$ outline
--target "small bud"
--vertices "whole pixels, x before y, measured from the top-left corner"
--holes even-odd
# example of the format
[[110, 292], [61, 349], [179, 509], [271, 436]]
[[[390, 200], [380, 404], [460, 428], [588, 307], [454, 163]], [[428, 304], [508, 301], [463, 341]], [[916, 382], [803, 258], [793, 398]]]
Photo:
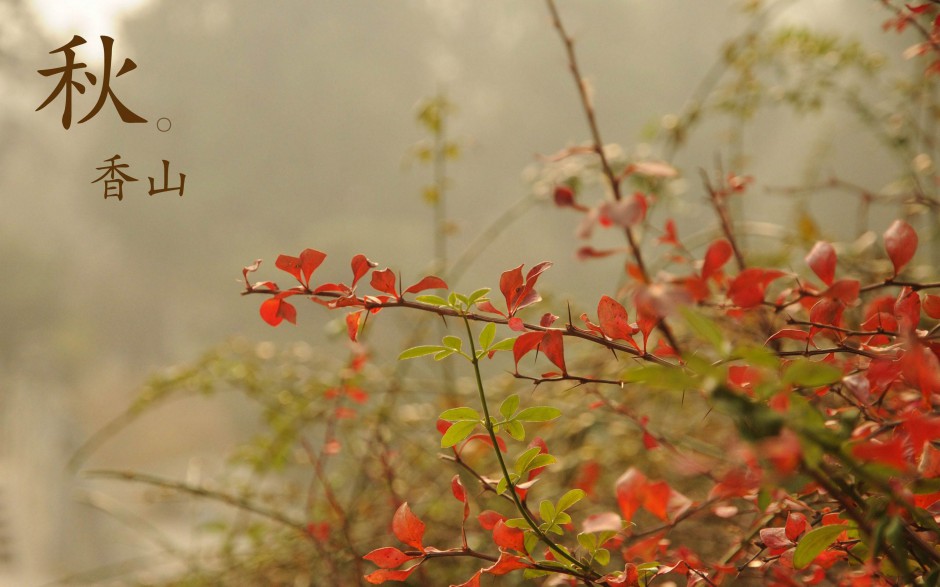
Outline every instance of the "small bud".
[[555, 204], [560, 207], [575, 207], [574, 197], [575, 195], [571, 187], [564, 185], [555, 186], [553, 196]]

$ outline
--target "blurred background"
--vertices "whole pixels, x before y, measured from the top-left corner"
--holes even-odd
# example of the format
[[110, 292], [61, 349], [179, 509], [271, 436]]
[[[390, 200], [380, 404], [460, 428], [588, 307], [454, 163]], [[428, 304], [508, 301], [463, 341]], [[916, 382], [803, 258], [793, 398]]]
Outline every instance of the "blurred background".
[[[337, 317], [311, 304], [301, 305], [299, 323], [271, 328], [258, 317], [258, 298], [241, 297], [241, 268], [263, 257], [258, 279], [277, 279], [273, 259], [311, 246], [330, 255], [317, 275], [323, 281], [348, 279], [348, 259], [358, 252], [415, 280], [434, 266], [434, 213], [421, 194], [433, 178], [413, 147], [429, 135], [415, 120], [417, 103], [441, 93], [454, 105], [446, 135], [460, 147], [460, 157], [448, 163], [447, 246], [452, 260], [472, 245], [478, 256], [454, 285], [459, 291], [497, 285], [498, 272], [521, 263], [556, 262], [541, 286], [563, 301], [617, 287], [623, 259], [576, 260], [575, 217], [550, 205], [551, 174], [538, 159], [590, 138], [561, 44], [542, 2], [486, 0], [332, 0], [262, 3], [245, 0], [0, 0], [0, 265], [4, 281], [0, 317], [0, 585], [27, 586], [77, 582], [83, 574], [160, 551], [114, 513], [133, 508], [122, 484], [86, 479], [80, 469], [133, 469], [183, 479], [222, 467], [221, 455], [253, 425], [239, 404], [196, 397], [164, 406], [122, 428], [73, 467], [68, 462], [92, 435], [127, 409], [150, 373], [160, 373], [236, 336], [246, 344], [305, 342], [316, 353], [343, 355]], [[722, 54], [724, 43], [756, 25], [745, 5], [765, 9], [768, 2], [571, 2], [558, 3], [592, 89], [603, 136], [627, 160], [663, 159], [669, 156], [652, 139], [682, 111]], [[661, 216], [681, 212], [680, 234], [700, 230], [694, 215], [703, 198], [697, 170], [722, 165], [756, 177], [760, 186], [790, 186], [834, 173], [866, 186], [889, 186], [905, 163], [890, 158], [856, 117], [839, 104], [806, 117], [774, 108], [754, 114], [745, 134], [730, 134], [723, 119], [707, 123], [671, 160], [682, 173]], [[795, 24], [858, 38], [872, 52], [894, 61], [910, 40], [880, 31], [887, 15], [876, 1], [783, 2], [757, 31]], [[36, 112], [59, 81], [36, 71], [63, 66], [63, 53], [49, 54], [77, 34], [87, 40], [75, 53], [100, 80], [83, 94], [74, 93], [72, 128], [62, 128], [63, 96]], [[109, 99], [97, 116], [77, 125], [99, 96], [103, 54], [99, 35], [113, 36], [113, 93], [147, 123], [123, 124]], [[762, 197], [740, 204], [749, 219], [793, 226], [799, 222], [791, 199]], [[125, 184], [123, 201], [104, 197], [99, 168], [117, 153], [138, 182]], [[149, 176], [161, 182], [163, 159], [170, 161], [170, 182], [185, 172], [185, 193], [147, 194]], [[813, 217], [837, 215], [846, 202], [833, 193], [805, 204]], [[474, 238], [513, 206], [528, 207], [485, 243]], [[826, 224], [832, 238], [854, 234], [853, 220]], [[604, 196], [600, 185], [586, 185], [582, 198], [589, 204]], [[138, 68], [115, 78], [123, 59], [132, 58]], [[161, 117], [173, 124], [166, 133], [156, 127]]]

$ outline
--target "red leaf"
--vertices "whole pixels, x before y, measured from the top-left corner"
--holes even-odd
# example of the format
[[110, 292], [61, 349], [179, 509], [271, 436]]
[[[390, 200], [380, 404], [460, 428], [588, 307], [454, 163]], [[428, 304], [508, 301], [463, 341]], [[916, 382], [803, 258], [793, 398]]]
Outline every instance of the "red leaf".
[[629, 523], [635, 513], [643, 503], [643, 497], [648, 482], [646, 477], [638, 470], [631, 467], [616, 481], [615, 488], [618, 503], [624, 522]]
[[544, 333], [539, 348], [542, 353], [565, 374], [567, 373], [565, 364], [563, 340], [563, 333], [559, 330], [549, 330]]
[[667, 505], [668, 506], [672, 491], [669, 485], [664, 481], [646, 483], [643, 498], [643, 507], [662, 521], [668, 521]]
[[535, 284], [542, 273], [553, 265], [549, 262], [542, 262], [532, 268], [523, 280], [522, 271], [522, 265], [516, 268], [505, 271], [501, 276], [499, 286], [506, 302], [508, 315], [512, 316], [519, 310], [527, 306], [540, 301], [540, 297], [534, 289]]
[[668, 219], [665, 224], [663, 236], [658, 238], [658, 242], [665, 244], [670, 244], [675, 246], [679, 245], [675, 223], [673, 219]]
[[913, 411], [906, 414], [902, 426], [907, 433], [911, 441], [914, 459], [919, 460], [927, 444], [936, 440], [940, 439], [940, 417], [928, 417], [918, 411]]
[[573, 484], [573, 487], [581, 489], [585, 492], [587, 496], [592, 496], [595, 491], [595, 485], [600, 476], [601, 471], [600, 466], [597, 462], [592, 460], [584, 464]]
[[510, 329], [517, 332], [525, 332], [525, 327], [524, 322], [519, 318], [514, 316], [514, 317], [508, 319], [507, 324]]
[[364, 577], [366, 581], [372, 584], [380, 584], [386, 581], [405, 581], [419, 565], [416, 565], [406, 570], [396, 570], [380, 569]]
[[548, 312], [543, 314], [539, 322], [540, 326], [545, 328], [549, 328], [558, 318], [558, 316]]
[[825, 298], [819, 300], [812, 308], [810, 312], [810, 321], [815, 323], [836, 326], [840, 325], [845, 306], [840, 301]]
[[823, 282], [828, 285], [832, 285], [834, 277], [837, 258], [834, 248], [830, 243], [822, 241], [818, 241], [810, 251], [805, 258], [806, 263]]
[[637, 325], [643, 336], [643, 351], [646, 352], [647, 348], [648, 339], [653, 330], [659, 322], [659, 317], [649, 312], [646, 306], [640, 305], [635, 302], [637, 317]]
[[731, 257], [733, 253], [732, 245], [725, 239], [720, 239], [713, 242], [709, 247], [705, 255], [701, 275], [703, 279], [707, 279], [723, 266]]
[[771, 527], [769, 528], [762, 528], [759, 533], [761, 541], [770, 551], [770, 553], [775, 555], [794, 546], [794, 544], [787, 536], [785, 527]]
[[623, 555], [624, 559], [629, 561], [640, 560], [644, 562], [654, 560], [658, 554], [662, 554], [662, 542], [667, 531], [661, 531], [650, 536], [631, 543], [631, 544], [623, 549]]
[[743, 270], [733, 279], [728, 289], [727, 294], [734, 304], [742, 308], [749, 308], [759, 305], [764, 299], [767, 286], [773, 281], [785, 275], [783, 271], [757, 268], [751, 268]]
[[642, 269], [637, 264], [633, 263], [627, 263], [625, 267], [628, 275], [636, 281], [642, 283], [647, 283], [648, 280]]
[[925, 313], [931, 318], [940, 319], [940, 296], [929, 294], [930, 295], [925, 295], [922, 301], [922, 306]]
[[374, 271], [371, 278], [370, 285], [377, 290], [388, 294], [396, 298], [399, 298], [396, 288], [396, 279], [394, 274], [391, 269], [386, 268], [386, 269], [379, 271]]
[[358, 331], [362, 310], [347, 314], [346, 319], [347, 333], [351, 341], [357, 342]]
[[597, 311], [601, 329], [606, 336], [613, 340], [619, 340], [632, 341], [632, 336], [638, 331], [630, 326], [626, 309], [617, 301], [605, 295], [600, 299]]
[[466, 491], [461, 482], [459, 475], [455, 475], [452, 480], [451, 485], [452, 492], [455, 498], [462, 502], [464, 506], [463, 510], [463, 520], [464, 522], [469, 518], [470, 509]]
[[732, 497], [743, 497], [758, 489], [760, 485], [760, 479], [751, 471], [739, 469], [731, 469], [711, 490], [708, 496], [709, 500], [722, 499]]
[[894, 306], [894, 315], [898, 323], [901, 330], [908, 331], [912, 330], [917, 327], [920, 318], [921, 304], [919, 294], [908, 287], [904, 287], [899, 294]]
[[864, 461], [875, 462], [886, 465], [903, 472], [909, 468], [909, 464], [905, 456], [905, 447], [903, 439], [896, 437], [886, 442], [877, 442], [870, 439], [863, 442], [852, 447], [852, 455]]
[[487, 299], [476, 304], [478, 309], [485, 312], [497, 314], [501, 316], [506, 316], [503, 312], [494, 307]]
[[495, 544], [502, 549], [509, 550], [514, 550], [522, 553], [526, 553], [525, 544], [525, 534], [521, 529], [509, 527], [502, 520], [498, 520], [493, 528], [493, 539]]
[[282, 254], [276, 259], [275, 264], [276, 267], [294, 276], [299, 282], [303, 283], [301, 279], [301, 264], [299, 258]]
[[518, 362], [528, 353], [539, 346], [546, 332], [528, 332], [518, 336], [513, 345], [513, 354], [517, 374], [518, 372]]
[[309, 287], [310, 278], [315, 270], [321, 265], [327, 254], [308, 248], [301, 252], [299, 259], [300, 266], [303, 276], [303, 284]]
[[407, 502], [404, 502], [395, 513], [392, 522], [392, 530], [396, 537], [403, 543], [419, 550], [423, 551], [422, 540], [425, 530], [425, 526], [423, 522], [411, 512]]
[[404, 293], [416, 293], [430, 289], [447, 289], [448, 286], [442, 279], [435, 276], [426, 276], [417, 283], [407, 288]]
[[482, 571], [478, 570], [469, 580], [459, 585], [452, 585], [449, 587], [480, 587], [480, 579]]
[[886, 250], [891, 261], [894, 267], [894, 275], [897, 275], [903, 268], [913, 257], [916, 251], [918, 244], [918, 238], [916, 232], [909, 224], [902, 220], [898, 219], [887, 229], [883, 236]]
[[530, 565], [520, 558], [507, 552], [502, 551], [497, 562], [489, 567], [482, 569], [482, 572], [494, 575], [504, 575], [517, 569], [529, 568]]
[[621, 249], [606, 249], [600, 250], [590, 246], [582, 246], [576, 251], [575, 256], [580, 262], [592, 258], [601, 258], [616, 254], [622, 251]]
[[639, 587], [639, 574], [636, 565], [632, 563], [627, 563], [622, 574], [619, 578], [615, 578], [613, 574], [608, 574], [601, 579], [606, 584], [612, 587]]
[[393, 569], [398, 567], [406, 562], [421, 557], [413, 555], [408, 555], [393, 547], [383, 547], [373, 551], [362, 557], [366, 560], [372, 562], [383, 569]]
[[792, 541], [796, 541], [798, 537], [810, 528], [810, 524], [803, 514], [796, 512], [789, 512], [785, 528], [786, 539], [787, 538]]
[[350, 287], [354, 288], [359, 280], [371, 269], [377, 266], [377, 264], [367, 259], [365, 255], [358, 254], [351, 259], [351, 266], [353, 273], [353, 280]]
[[858, 298], [860, 290], [860, 285], [858, 281], [853, 279], [842, 279], [833, 283], [826, 291], [821, 294], [822, 297], [828, 298], [840, 301], [844, 304], [849, 305], [853, 304]]
[[498, 522], [503, 521], [508, 518], [492, 510], [485, 510], [478, 515], [477, 518], [481, 526], [485, 530], [493, 530]]
[[499, 288], [505, 299], [509, 315], [513, 315], [513, 304], [518, 298], [524, 287], [524, 281], [522, 273], [523, 264], [515, 268], [504, 271], [501, 275], [499, 283]]
[[452, 479], [451, 486], [452, 492], [455, 498], [459, 501], [466, 503], [467, 501], [467, 497], [465, 489], [461, 483], [459, 475], [455, 475]]
[[310, 522], [307, 526], [307, 533], [320, 542], [325, 542], [329, 540], [331, 533], [330, 524], [325, 522], [317, 523]]
[[260, 305], [260, 315], [267, 323], [273, 326], [277, 326], [285, 319], [292, 324], [296, 324], [296, 308], [282, 298], [278, 297], [274, 297], [266, 300]]
[[552, 267], [553, 263], [549, 262], [541, 262], [530, 269], [526, 276], [526, 281], [522, 293], [516, 301], [513, 307], [513, 313], [541, 300], [541, 297], [535, 292], [534, 287], [542, 273]]

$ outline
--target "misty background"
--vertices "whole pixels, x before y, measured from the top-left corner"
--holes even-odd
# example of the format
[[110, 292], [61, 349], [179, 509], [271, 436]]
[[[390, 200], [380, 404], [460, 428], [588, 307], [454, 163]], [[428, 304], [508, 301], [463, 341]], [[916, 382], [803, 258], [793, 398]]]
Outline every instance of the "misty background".
[[[459, 291], [497, 285], [499, 272], [520, 263], [555, 262], [541, 283], [558, 299], [583, 299], [616, 286], [623, 259], [576, 261], [575, 216], [556, 209], [532, 183], [537, 158], [586, 141], [589, 133], [559, 39], [542, 2], [482, 0], [288, 0], [275, 3], [226, 0], [89, 3], [82, 11], [103, 16], [78, 22], [56, 17], [71, 2], [0, 0], [0, 265], [4, 282], [0, 320], [0, 585], [44, 585], [157, 549], [88, 501], [133, 509], [132, 491], [113, 482], [92, 482], [66, 466], [80, 444], [129, 405], [147, 375], [196, 358], [210, 346], [240, 335], [251, 341], [308, 341], [321, 352], [337, 317], [312, 304], [299, 304], [298, 325], [267, 326], [258, 315], [259, 298], [241, 297], [241, 267], [263, 258], [257, 278], [287, 282], [272, 264], [277, 255], [314, 247], [330, 255], [316, 275], [321, 281], [347, 280], [349, 259], [357, 252], [416, 281], [433, 262], [432, 212], [420, 196], [431, 170], [406, 159], [409, 149], [425, 136], [415, 121], [415, 103], [440, 91], [457, 107], [447, 132], [462, 148], [461, 158], [449, 166], [448, 216], [458, 226], [448, 245], [454, 257], [486, 226], [521, 198], [534, 197], [535, 206], [492, 241], [455, 286]], [[749, 26], [738, 1], [562, 2], [559, 7], [591, 85], [603, 138], [641, 156], [663, 157], [640, 146], [644, 129], [679, 111], [721, 53], [722, 44]], [[213, 470], [250, 423], [223, 402], [194, 398], [156, 409], [99, 448], [82, 467], [140, 470], [183, 479], [195, 466]], [[793, 185], [804, 177], [813, 142], [825, 143], [825, 166], [861, 185], [883, 186], [892, 180], [897, 169], [883, 164], [877, 145], [851, 117], [834, 110], [803, 119], [781, 111], [760, 113], [744, 137], [749, 173], [765, 185]], [[64, 96], [37, 112], [59, 79], [40, 76], [36, 70], [62, 66], [62, 54], [49, 55], [76, 34], [87, 40], [75, 53], [98, 76], [101, 71], [101, 33], [115, 37], [111, 87], [122, 102], [149, 122], [123, 124], [110, 101], [88, 123], [76, 124], [97, 98], [100, 84], [74, 96], [73, 125], [67, 131], [61, 124]], [[875, 1], [789, 2], [772, 24], [801, 23], [822, 31], [848, 33], [893, 57], [906, 43], [879, 30], [887, 15]], [[705, 127], [674, 161], [689, 181], [674, 208], [686, 216], [703, 200], [697, 167], [710, 167], [726, 147], [721, 122]], [[124, 184], [124, 199], [104, 198], [97, 168], [117, 153], [138, 182]], [[749, 218], [792, 224], [790, 202], [761, 197], [743, 204]], [[147, 194], [149, 176], [161, 183], [163, 158], [170, 161], [170, 182], [186, 173], [185, 193]], [[844, 201], [812, 202], [816, 214], [832, 214]], [[128, 56], [139, 66], [118, 79], [113, 75]], [[702, 228], [692, 215], [679, 223], [680, 234]], [[589, 204], [603, 195], [596, 185], [583, 196]], [[155, 126], [163, 116], [173, 124], [167, 133]]]

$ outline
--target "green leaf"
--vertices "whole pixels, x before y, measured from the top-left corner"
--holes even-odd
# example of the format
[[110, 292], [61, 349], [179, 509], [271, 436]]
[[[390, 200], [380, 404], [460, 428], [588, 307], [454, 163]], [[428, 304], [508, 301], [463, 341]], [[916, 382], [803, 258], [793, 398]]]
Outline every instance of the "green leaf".
[[497, 484], [496, 491], [497, 495], [502, 495], [506, 490], [508, 486], [506, 478], [501, 478]]
[[516, 338], [514, 337], [502, 340], [490, 346], [488, 350], [493, 351], [511, 351], [515, 342]]
[[477, 302], [482, 300], [490, 290], [490, 288], [482, 288], [475, 291], [468, 297], [469, 305], [471, 305]]
[[504, 521], [504, 524], [508, 527], [520, 529], [529, 530], [530, 528], [527, 521], [523, 518], [512, 518]]
[[474, 409], [467, 407], [458, 407], [456, 408], [449, 409], [440, 414], [439, 418], [444, 420], [453, 422], [462, 420], [473, 421], [479, 421], [481, 418], [480, 414]]
[[795, 568], [800, 569], [804, 568], [810, 564], [820, 554], [833, 543], [840, 534], [848, 528], [842, 525], [831, 525], [817, 528], [809, 532], [801, 538], [794, 552], [793, 559], [793, 564]]
[[[533, 553], [539, 541], [539, 537], [532, 531], [529, 531], [524, 533], [524, 545], [527, 553]], [[523, 528], [523, 529], [528, 530], [530, 529], [527, 522]]]
[[540, 502], [539, 509], [540, 517], [543, 522], [551, 523], [555, 518], [555, 509], [551, 501], [546, 499]]
[[583, 548], [590, 553], [594, 552], [597, 548], [597, 536], [592, 533], [578, 533], [577, 538], [578, 542], [581, 546]]
[[479, 339], [481, 349], [488, 349], [495, 339], [496, 327], [495, 323], [490, 322], [482, 330], [480, 334]]
[[557, 502], [556, 509], [561, 512], [566, 510], [585, 497], [586, 493], [580, 489], [572, 489], [565, 493]]
[[455, 294], [454, 294], [459, 302], [465, 307], [469, 306], [469, 301], [467, 297], [461, 294], [455, 292]]
[[842, 377], [842, 371], [834, 366], [821, 362], [815, 362], [805, 359], [800, 359], [793, 362], [787, 369], [783, 377], [783, 382], [797, 385], [803, 387], [818, 387], [831, 384], [839, 381]]
[[543, 467], [547, 466], [556, 462], [555, 457], [549, 454], [538, 454], [528, 463], [526, 471]]
[[433, 357], [435, 361], [440, 361], [456, 352], [452, 349], [444, 349], [438, 353]]
[[500, 413], [505, 419], [509, 420], [516, 411], [520, 403], [520, 399], [518, 395], [512, 394], [502, 402], [499, 409]]
[[440, 351], [445, 350], [445, 347], [434, 345], [423, 345], [410, 348], [404, 351], [399, 355], [398, 359], [401, 360], [409, 359], [423, 356], [440, 352]]
[[455, 351], [460, 351], [462, 347], [462, 341], [458, 336], [448, 335], [443, 337], [442, 343], [446, 348], [451, 349]]
[[464, 421], [454, 422], [443, 435], [441, 441], [441, 448], [448, 448], [453, 446], [467, 438], [472, 433], [479, 423], [476, 421]]
[[429, 294], [426, 295], [422, 295], [416, 296], [415, 300], [418, 302], [438, 306], [448, 306], [448, 301], [437, 295]]
[[560, 525], [570, 524], [572, 520], [570, 515], [564, 512], [558, 511], [556, 509], [555, 522]]
[[527, 422], [544, 422], [553, 420], [561, 416], [562, 412], [557, 408], [546, 406], [533, 406], [522, 410], [515, 416], [515, 420]]
[[610, 561], [610, 552], [606, 549], [601, 548], [594, 552], [594, 558], [596, 562], [602, 566], [608, 565]]
[[525, 440], [525, 431], [523, 425], [519, 422], [515, 420], [512, 420], [505, 423], [506, 429], [510, 436], [516, 440], [521, 441]]
[[701, 339], [707, 342], [714, 348], [723, 354], [726, 354], [728, 345], [719, 327], [711, 320], [700, 313], [688, 308], [682, 308], [681, 311], [685, 319], [694, 333]]
[[521, 476], [527, 469], [528, 465], [534, 457], [540, 453], [540, 447], [531, 447], [518, 456], [514, 465], [514, 470]]

